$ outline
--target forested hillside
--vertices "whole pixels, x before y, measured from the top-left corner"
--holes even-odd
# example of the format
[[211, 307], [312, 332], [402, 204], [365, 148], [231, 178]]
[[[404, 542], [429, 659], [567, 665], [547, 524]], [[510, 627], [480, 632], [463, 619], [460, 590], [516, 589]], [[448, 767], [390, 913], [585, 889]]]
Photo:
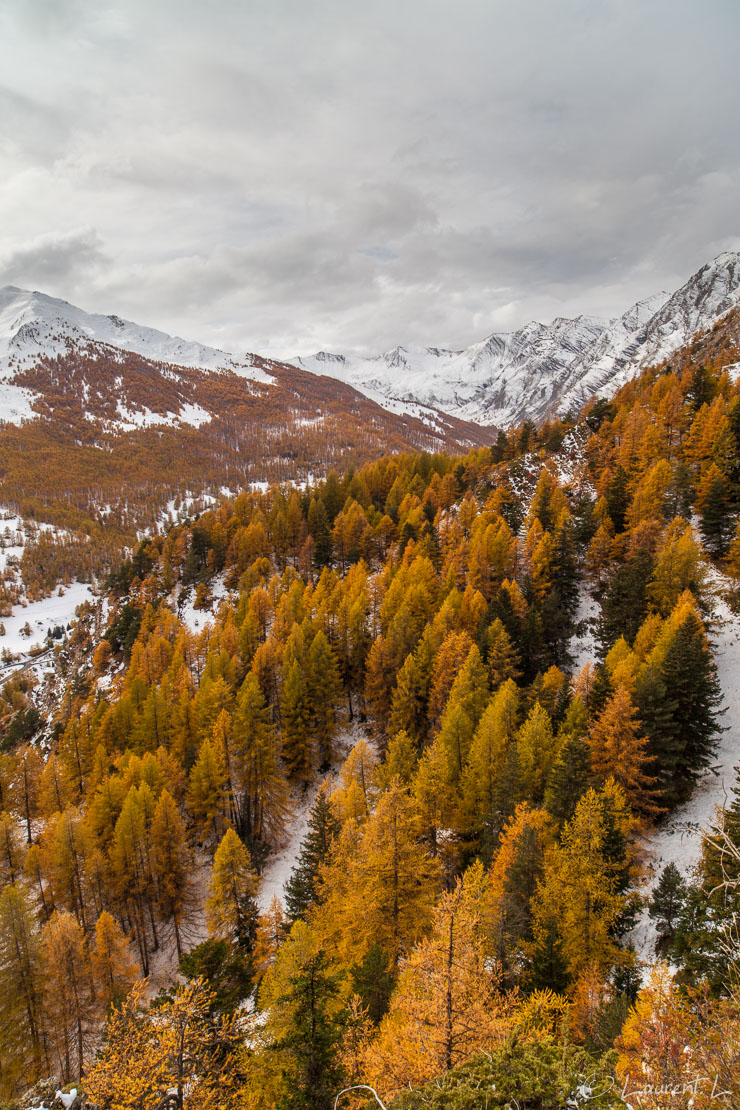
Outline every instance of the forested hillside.
[[46, 548], [38, 553], [30, 544], [26, 557], [39, 576], [59, 580], [71, 570], [79, 577], [105, 573], [120, 558], [120, 550], [185, 506], [270, 481], [309, 480], [336, 465], [359, 465], [386, 451], [417, 449], [458, 451], [492, 442], [493, 432], [416, 405], [416, 415], [390, 413], [347, 385], [253, 355], [253, 379], [231, 370], [207, 371], [163, 363], [92, 341], [81, 347], [70, 341], [62, 354], [40, 355], [11, 365], [13, 389], [26, 393], [31, 403], [23, 420], [0, 422], [0, 504], [27, 521], [44, 522], [63, 532], [61, 537], [46, 536]]
[[[740, 1004], [736, 916], [740, 903], [740, 791], [707, 837], [697, 876], [666, 870], [649, 906], [660, 937], [655, 967], [642, 968], [629, 936], [641, 908], [642, 844], [711, 767], [724, 724], [712, 643], [714, 612], [709, 567], [734, 606], [740, 594], [740, 389], [734, 378], [737, 320], [731, 317], [686, 350], [569, 421], [517, 428], [461, 457], [424, 452], [391, 454], [311, 484], [247, 491], [145, 540], [109, 576], [103, 629], [88, 610], [58, 652], [70, 680], [44, 717], [30, 679], [17, 674], [2, 687], [0, 775], [0, 1091], [10, 1106], [30, 1084], [50, 1076], [84, 1091], [89, 1107], [331, 1108], [341, 1088], [365, 1084], [339, 1103], [391, 1107], [622, 1106], [645, 1084], [695, 1085], [682, 1102], [647, 1093], [636, 1106], [737, 1106], [740, 1100]], [[282, 899], [260, 902], [260, 882], [308, 806], [308, 827]], [[590, 597], [598, 613], [593, 629], [576, 619]]]

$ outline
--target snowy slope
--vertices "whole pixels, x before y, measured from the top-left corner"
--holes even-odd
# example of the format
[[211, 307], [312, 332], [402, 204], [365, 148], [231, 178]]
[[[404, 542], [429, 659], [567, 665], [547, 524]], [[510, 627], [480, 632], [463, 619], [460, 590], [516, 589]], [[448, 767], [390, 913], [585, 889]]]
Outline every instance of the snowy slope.
[[582, 316], [572, 319], [558, 318], [548, 325], [533, 322], [512, 333], [496, 333], [460, 352], [435, 348], [411, 349], [399, 347], [383, 355], [368, 359], [333, 355], [322, 352], [312, 357], [294, 359], [294, 364], [311, 372], [337, 377], [372, 397], [432, 406], [459, 418], [482, 424], [506, 426], [528, 418], [539, 420], [552, 403], [552, 393], [566, 377], [570, 364], [597, 341], [609, 327], [609, 322]]
[[578, 408], [594, 394], [609, 395], [645, 367], [662, 361], [740, 303], [740, 253], [724, 253], [702, 268], [672, 295], [662, 292], [634, 304], [617, 320], [602, 320], [592, 317], [558, 318], [547, 324], [533, 322], [514, 332], [495, 334], [459, 352], [430, 347], [414, 349], [399, 347], [373, 359], [323, 353], [293, 360], [300, 368], [338, 378], [371, 395], [408, 403], [418, 400], [457, 417], [485, 425], [513, 426], [527, 418], [539, 422], [556, 413]]
[[[264, 361], [248, 354], [240, 356], [188, 341], [120, 318], [89, 313], [65, 301], [11, 286], [0, 289], [0, 422], [18, 423], [38, 416], [32, 405], [39, 396], [14, 380], [15, 375], [33, 368], [41, 357], [54, 358], [76, 352], [94, 355], [123, 352], [131, 352], [172, 368], [162, 370], [163, 376], [175, 380], [179, 367], [203, 371], [204, 375], [230, 372], [250, 382], [271, 385], [276, 378], [264, 368]], [[118, 404], [118, 418], [105, 424], [107, 430], [131, 431], [156, 425], [177, 423], [197, 428], [211, 420], [213, 413], [201, 405], [184, 401], [173, 411], [165, 413], [140, 406], [130, 406], [122, 398]], [[367, 397], [395, 415], [414, 417], [444, 439], [451, 432], [448, 416], [424, 403], [387, 398], [382, 391], [367, 387], [362, 391]], [[324, 417], [320, 411], [312, 421], [319, 424]], [[117, 386], [123, 391], [125, 383], [123, 373]], [[306, 423], [305, 419], [296, 419], [295, 426]]]
[[360, 739], [373, 744], [372, 737], [356, 722], [340, 732], [334, 741], [337, 758], [335, 764], [322, 778], [307, 789], [296, 788], [291, 799], [292, 814], [285, 842], [282, 847], [271, 854], [262, 873], [257, 899], [260, 910], [264, 913], [268, 910], [274, 896], [284, 903], [285, 888], [299, 857], [303, 840], [307, 834], [310, 814], [320, 787], [327, 782], [333, 791], [339, 784], [339, 774], [342, 765]]
[[643, 358], [644, 354], [645, 330], [657, 312], [661, 310], [669, 299], [669, 294], [661, 292], [632, 306], [606, 330], [596, 343], [572, 362], [567, 379], [562, 385], [560, 394], [554, 397], [560, 411], [576, 410], [593, 395], [606, 392], [612, 393], [633, 376], [638, 366], [647, 365]]
[[270, 378], [263, 370], [255, 366], [250, 355], [238, 356], [125, 320], [115, 315], [91, 314], [64, 301], [43, 294], [7, 286], [0, 289], [0, 368], [7, 366], [6, 360], [13, 359], [15, 365], [26, 364], [40, 353], [51, 355], [66, 352], [69, 342], [91, 341], [104, 343], [157, 361], [206, 370], [228, 370], [256, 381], [269, 382]]
[[[612, 393], [643, 368], [660, 363], [690, 341], [696, 333], [708, 329], [725, 314], [740, 303], [740, 253], [724, 253], [698, 271], [673, 295], [660, 294], [635, 306], [613, 326], [587, 358], [575, 361], [572, 368], [573, 379], [560, 400], [560, 409], [576, 408], [595, 393]], [[634, 320], [627, 319], [634, 312]]]
[[[661, 361], [740, 303], [740, 253], [724, 253], [701, 269], [673, 294], [659, 293], [634, 305], [615, 321], [591, 317], [557, 318], [548, 324], [532, 322], [514, 332], [494, 334], [462, 350], [398, 347], [373, 359], [324, 353], [292, 360], [297, 368], [342, 380], [391, 412], [413, 416], [438, 429], [441, 413], [484, 426], [508, 427], [529, 419], [539, 423], [559, 411], [576, 410], [593, 394], [609, 395], [643, 368]], [[33, 393], [10, 380], [16, 371], [29, 367], [42, 355], [52, 356], [99, 343], [161, 362], [212, 372], [228, 370], [253, 381], [268, 382], [272, 380], [251, 355], [237, 356], [111, 316], [91, 314], [58, 299], [8, 286], [0, 290], [0, 419], [17, 423], [32, 416]], [[198, 426], [210, 416], [204, 409], [189, 406], [172, 418]], [[127, 418], [130, 425], [142, 424], [142, 419]]]

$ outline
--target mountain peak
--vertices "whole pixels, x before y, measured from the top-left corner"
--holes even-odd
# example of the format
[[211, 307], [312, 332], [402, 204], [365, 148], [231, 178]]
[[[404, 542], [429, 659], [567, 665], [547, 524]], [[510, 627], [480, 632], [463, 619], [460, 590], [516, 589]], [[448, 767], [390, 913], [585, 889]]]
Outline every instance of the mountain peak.
[[227, 369], [246, 377], [265, 382], [270, 380], [269, 376], [255, 365], [252, 356], [239, 356], [126, 320], [119, 316], [90, 313], [64, 300], [37, 291], [33, 292], [6, 285], [0, 291], [0, 372], [6, 376], [11, 366], [26, 365], [40, 355], [56, 355], [65, 351], [70, 342], [101, 343], [132, 352], [153, 360], [198, 369], [216, 371]]
[[[430, 347], [415, 349], [400, 346], [375, 358], [337, 357], [329, 372], [376, 398], [381, 394], [391, 403], [420, 401], [467, 420], [506, 428], [527, 419], [542, 421], [557, 411], [576, 409], [594, 393], [611, 393], [646, 365], [659, 362], [740, 303], [740, 252], [725, 251], [706, 264], [672, 294], [663, 291], [637, 301], [616, 319], [606, 320], [588, 314], [555, 318], [548, 324], [531, 320], [515, 331], [493, 333], [459, 352]], [[319, 356], [297, 362], [305, 368], [326, 374], [328, 354], [322, 353], [319, 371]]]

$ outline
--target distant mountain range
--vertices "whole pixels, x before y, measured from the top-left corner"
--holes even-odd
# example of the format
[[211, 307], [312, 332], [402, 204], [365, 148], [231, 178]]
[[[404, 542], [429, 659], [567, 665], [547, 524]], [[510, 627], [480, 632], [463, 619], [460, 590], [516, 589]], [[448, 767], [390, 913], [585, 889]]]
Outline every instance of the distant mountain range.
[[334, 376], [384, 403], [421, 403], [471, 422], [506, 428], [530, 418], [537, 424], [559, 412], [577, 409], [594, 394], [609, 395], [647, 365], [659, 363], [740, 303], [740, 253], [723, 253], [696, 273], [674, 294], [661, 292], [632, 306], [618, 319], [606, 320], [593, 317], [557, 318], [549, 324], [533, 322], [512, 333], [496, 333], [460, 351], [399, 347], [371, 359], [320, 352], [312, 357], [293, 359], [295, 365], [315, 373]]
[[[292, 365], [250, 354], [236, 355], [135, 324], [119, 317], [91, 314], [60, 299], [6, 285], [0, 292], [0, 422], [18, 424], [44, 416], [50, 418], [49, 367], [58, 366], [52, 374], [54, 389], [69, 393], [69, 375], [76, 379], [74, 396], [89, 423], [99, 422], [107, 434], [124, 433], [150, 427], [201, 427], [212, 420], [229, 419], [237, 409], [261, 399], [267, 403], [284, 426], [319, 427], [329, 412], [339, 416], [345, 409], [348, 415], [359, 412], [378, 428], [402, 435], [407, 429], [409, 446], [464, 448], [491, 440], [489, 432], [421, 403], [397, 403], [383, 396], [381, 407], [365, 392], [348, 385], [339, 392], [332, 383], [328, 399], [325, 386], [318, 386], [314, 376]], [[112, 376], [94, 370], [96, 362], [116, 367]]]
[[201, 495], [217, 496], [274, 481], [303, 483], [332, 469], [359, 465], [386, 453], [427, 450], [457, 454], [492, 443], [494, 429], [455, 418], [428, 406], [384, 399], [383, 406], [348, 384], [254, 355], [238, 357], [111, 316], [91, 315], [65, 301], [11, 287], [0, 289], [0, 506], [26, 519], [42, 519], [76, 532], [116, 528], [126, 542], [155, 524], [171, 504], [189, 503]]
[[539, 423], [559, 412], [576, 411], [594, 394], [609, 395], [647, 365], [661, 362], [740, 303], [740, 253], [724, 253], [702, 268], [672, 295], [662, 292], [636, 304], [615, 321], [586, 316], [529, 324], [514, 332], [497, 333], [461, 351], [398, 348], [371, 359], [321, 353], [289, 363], [225, 352], [111, 316], [90, 314], [62, 300], [8, 286], [0, 290], [0, 422], [17, 425], [41, 421], [74, 429], [75, 442], [98, 446], [131, 433], [197, 430], [202, 454], [217, 443], [219, 452], [230, 449], [261, 478], [266, 474], [301, 476], [335, 463], [341, 456], [408, 448], [459, 451], [491, 442], [496, 428], [507, 428], [526, 419]]

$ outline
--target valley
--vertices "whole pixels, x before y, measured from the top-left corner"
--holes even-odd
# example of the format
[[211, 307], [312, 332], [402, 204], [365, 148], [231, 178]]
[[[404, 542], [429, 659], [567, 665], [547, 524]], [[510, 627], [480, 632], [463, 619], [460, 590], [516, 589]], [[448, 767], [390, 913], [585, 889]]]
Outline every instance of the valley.
[[[596, 1106], [615, 1107], [605, 1080], [634, 1066], [627, 1030], [642, 1038], [639, 1011], [667, 960], [679, 983], [712, 991], [700, 1028], [731, 1021], [726, 904], [716, 900], [717, 859], [705, 833], [717, 820], [735, 836], [740, 748], [734, 724], [740, 536], [740, 331], [727, 258], [694, 282], [696, 313], [643, 312], [644, 340], [603, 378], [582, 374], [583, 407], [489, 425], [443, 412], [438, 391], [390, 410], [350, 384], [255, 356], [241, 360], [15, 290], [3, 372], [10, 417], [0, 428], [2, 603], [0, 694], [0, 959], [6, 991], [0, 1002], [0, 1091], [30, 1108], [35, 1081], [82, 1085], [90, 1107], [109, 1106], [142, 1075], [147, 1099], [172, 1078], [168, 1041], [183, 1012], [199, 1108], [278, 1105], [297, 1069], [305, 999], [328, 1040], [323, 1065], [331, 1083], [366, 1082], [395, 1110], [450, 1083], [474, 1084], [469, 1067], [527, 1090], [530, 1056], [551, 1062], [550, 1082], [578, 1105], [586, 1065], [601, 1079]], [[724, 1066], [684, 1014], [681, 1030], [710, 1067]], [[673, 348], [674, 336], [700, 318], [708, 326]], [[606, 330], [592, 327], [589, 339], [607, 360]], [[640, 348], [659, 350], [658, 364], [640, 367]], [[671, 910], [662, 894], [675, 881]]]

